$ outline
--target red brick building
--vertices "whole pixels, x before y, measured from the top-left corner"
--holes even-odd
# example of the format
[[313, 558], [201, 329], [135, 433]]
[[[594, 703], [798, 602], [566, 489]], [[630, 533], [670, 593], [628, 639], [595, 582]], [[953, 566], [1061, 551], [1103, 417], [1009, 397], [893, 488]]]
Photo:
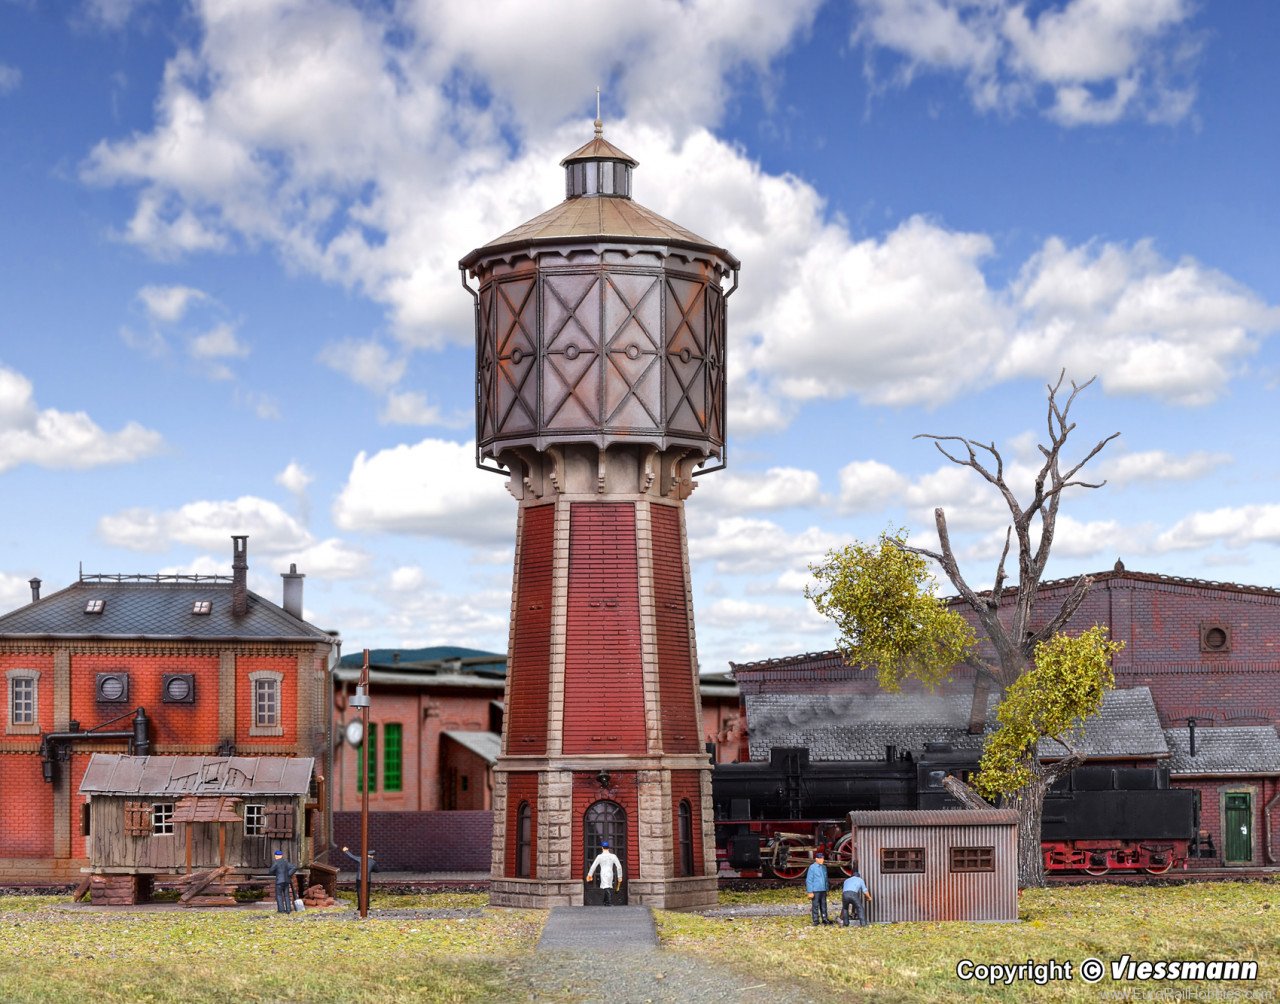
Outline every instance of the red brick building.
[[[363, 777], [368, 777], [370, 810], [377, 838], [370, 837], [385, 867], [426, 871], [485, 870], [489, 865], [488, 831], [482, 844], [474, 838], [481, 824], [442, 815], [483, 812], [490, 821], [493, 797], [493, 769], [500, 752], [503, 723], [506, 657], [469, 650], [429, 650], [375, 653], [371, 656], [369, 756], [344, 743], [336, 752], [331, 787], [339, 844], [355, 827], [354, 814], [360, 810]], [[725, 675], [701, 678], [702, 743], [714, 746], [718, 760], [737, 759], [738, 690]], [[350, 654], [334, 672], [333, 735], [341, 735], [344, 725], [358, 714], [347, 706], [360, 672]], [[397, 820], [379, 818], [382, 813], [410, 814]]]
[[[247, 590], [247, 537], [234, 537], [232, 576], [149, 576], [83, 575], [68, 588], [43, 598], [34, 579], [32, 602], [0, 618], [0, 671], [4, 678], [0, 748], [0, 882], [78, 881], [85, 863], [85, 799], [77, 792], [92, 752], [112, 752], [145, 755], [220, 755], [312, 757], [319, 775], [329, 775], [330, 671], [338, 656], [339, 638], [302, 620], [302, 574], [285, 573], [282, 606]], [[327, 843], [330, 831], [322, 790], [316, 790], [312, 832], [319, 847]]]
[[[1094, 575], [1094, 585], [1068, 625], [1071, 634], [1101, 623], [1126, 647], [1113, 661], [1118, 690], [1149, 691], [1154, 718], [1141, 729], [1145, 749], [1154, 726], [1164, 735], [1160, 749], [1146, 749], [1152, 762], [1168, 764], [1174, 785], [1200, 791], [1202, 823], [1215, 852], [1197, 865], [1280, 865], [1280, 739], [1280, 590], [1127, 571], [1119, 561], [1115, 569]], [[797, 742], [804, 737], [814, 759], [842, 759], [850, 749], [882, 749], [886, 742], [909, 748], [934, 738], [978, 746], [987, 725], [990, 697], [970, 669], [960, 668], [934, 695], [909, 685], [900, 699], [887, 702], [901, 711], [897, 716], [887, 705], [869, 717], [863, 712], [879, 698], [873, 670], [847, 666], [836, 651], [732, 665], [751, 739], [743, 743], [742, 758], [767, 758], [766, 742], [756, 735], [757, 721]], [[1043, 583], [1037, 605], [1047, 619], [1075, 580], [1065, 579]], [[969, 617], [968, 607], [954, 600], [956, 610]], [[1197, 738], [1194, 756], [1190, 738], [1193, 721]]]

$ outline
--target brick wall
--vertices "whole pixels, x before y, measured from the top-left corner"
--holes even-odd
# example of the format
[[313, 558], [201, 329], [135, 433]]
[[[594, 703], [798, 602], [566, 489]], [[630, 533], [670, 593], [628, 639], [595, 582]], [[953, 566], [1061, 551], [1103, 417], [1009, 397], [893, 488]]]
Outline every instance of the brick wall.
[[[163, 753], [166, 747], [215, 746], [218, 741], [219, 661], [217, 655], [148, 655], [124, 651], [98, 654], [73, 653], [71, 657], [71, 688], [70, 717], [79, 721], [82, 728], [87, 729], [122, 715], [128, 716], [108, 728], [112, 730], [130, 729], [133, 710], [140, 706], [145, 708], [148, 715], [153, 753]], [[194, 702], [189, 704], [167, 703], [162, 700], [162, 676], [168, 673], [194, 673]], [[98, 673], [127, 672], [129, 681], [128, 700], [103, 704], [97, 701], [96, 686]], [[248, 680], [237, 680], [238, 688], [248, 689]], [[122, 746], [106, 747], [123, 751]]]
[[[647, 750], [640, 629], [635, 506], [631, 503], [572, 503], [571, 508], [570, 550], [567, 609], [563, 749], [566, 754], [643, 754]], [[514, 691], [511, 703], [513, 710], [518, 708]], [[513, 746], [510, 752], [525, 752]]]
[[651, 508], [653, 531], [652, 566], [660, 696], [662, 712], [662, 746], [666, 753], [700, 752], [702, 741], [695, 719], [696, 701], [693, 691], [694, 674], [691, 659], [687, 593], [685, 588], [679, 508], [655, 505]]
[[505, 730], [508, 755], [543, 755], [546, 751], [552, 604], [554, 504], [522, 509], [520, 519], [521, 536], [516, 602], [509, 666], [509, 699]]
[[[468, 811], [396, 812], [370, 812], [370, 847], [375, 850], [380, 870], [387, 871], [450, 872], [488, 872], [490, 868], [493, 826], [492, 811]], [[339, 846], [349, 846], [357, 855], [360, 842], [360, 814], [356, 812], [334, 812], [334, 841]], [[355, 868], [355, 863], [336, 851], [326, 860], [347, 870]]]

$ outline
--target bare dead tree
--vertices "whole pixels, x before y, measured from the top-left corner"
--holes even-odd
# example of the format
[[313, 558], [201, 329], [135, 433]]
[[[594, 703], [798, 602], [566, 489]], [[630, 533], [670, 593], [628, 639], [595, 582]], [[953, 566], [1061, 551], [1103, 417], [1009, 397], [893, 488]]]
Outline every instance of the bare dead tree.
[[[1033, 628], [1033, 615], [1040, 583], [1051, 551], [1062, 493], [1069, 488], [1097, 489], [1106, 484], [1105, 480], [1092, 482], [1077, 478], [1081, 471], [1119, 432], [1106, 436], [1064, 471], [1063, 450], [1076, 425], [1069, 416], [1076, 397], [1094, 382], [1095, 377], [1078, 386], [1073, 380], [1065, 403], [1058, 402], [1066, 375], [1063, 369], [1055, 383], [1048, 386], [1047, 443], [1037, 444], [1044, 461], [1035, 477], [1032, 497], [1023, 505], [1005, 480], [1005, 460], [994, 444], [952, 435], [920, 434], [913, 438], [932, 440], [938, 451], [952, 463], [975, 471], [998, 491], [1008, 507], [1011, 519], [991, 590], [984, 594], [974, 589], [963, 576], [951, 544], [944, 508], [934, 510], [940, 550], [903, 545], [905, 549], [936, 561], [966, 604], [974, 611], [996, 654], [995, 663], [977, 656], [970, 662], [974, 669], [988, 676], [1002, 689], [1016, 681], [1029, 667], [1035, 647], [1058, 632], [1078, 609], [1093, 581], [1085, 574], [1075, 580], [1056, 613], [1038, 628]], [[1007, 564], [1012, 544], [1017, 541], [1018, 574], [1013, 600], [1005, 619], [1000, 616], [1007, 585]], [[1032, 525], [1039, 518], [1039, 539], [1033, 546]]]

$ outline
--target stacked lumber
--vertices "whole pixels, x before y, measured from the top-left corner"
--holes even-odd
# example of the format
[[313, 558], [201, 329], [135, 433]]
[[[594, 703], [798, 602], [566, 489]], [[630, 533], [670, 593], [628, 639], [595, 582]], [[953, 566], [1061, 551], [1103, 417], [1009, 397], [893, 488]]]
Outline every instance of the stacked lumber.
[[326, 892], [324, 886], [320, 884], [316, 884], [307, 888], [303, 895], [304, 906], [309, 909], [321, 907], [328, 907], [336, 905], [336, 900]]
[[190, 907], [235, 906], [236, 902], [233, 894], [236, 888], [236, 884], [222, 881], [233, 871], [229, 865], [215, 868], [185, 876], [177, 885], [185, 888], [179, 898], [179, 905]]

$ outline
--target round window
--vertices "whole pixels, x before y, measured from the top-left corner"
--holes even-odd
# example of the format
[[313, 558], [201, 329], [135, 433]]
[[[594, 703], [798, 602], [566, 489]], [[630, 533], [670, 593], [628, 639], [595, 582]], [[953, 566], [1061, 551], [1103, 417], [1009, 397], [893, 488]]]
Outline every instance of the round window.
[[105, 676], [100, 683], [100, 696], [103, 701], [117, 701], [123, 698], [125, 691], [124, 680], [118, 676]]
[[1205, 648], [1212, 650], [1220, 650], [1226, 647], [1228, 638], [1225, 629], [1215, 626], [1207, 629], [1204, 634], [1204, 642]]
[[169, 679], [166, 686], [166, 695], [170, 701], [184, 701], [188, 699], [191, 693], [191, 683], [186, 677], [176, 676]]

